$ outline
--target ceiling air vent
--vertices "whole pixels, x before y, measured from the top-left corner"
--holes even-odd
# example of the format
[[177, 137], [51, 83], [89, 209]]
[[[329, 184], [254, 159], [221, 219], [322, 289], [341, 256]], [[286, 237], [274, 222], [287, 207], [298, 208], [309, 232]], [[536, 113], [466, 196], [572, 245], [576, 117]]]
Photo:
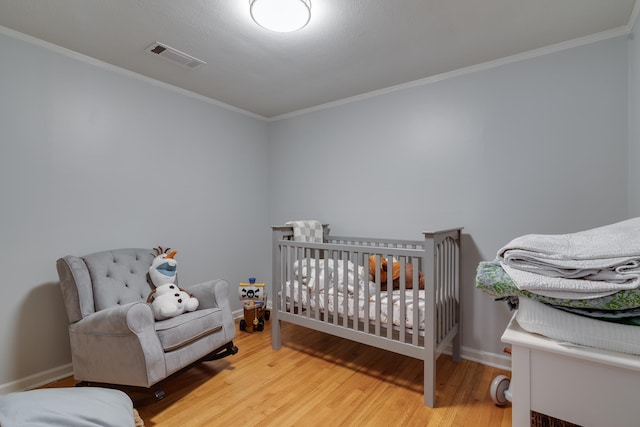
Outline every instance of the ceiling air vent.
[[145, 50], [151, 53], [190, 69], [194, 69], [207, 63], [203, 61], [178, 50], [164, 44], [157, 42], [155, 42]]

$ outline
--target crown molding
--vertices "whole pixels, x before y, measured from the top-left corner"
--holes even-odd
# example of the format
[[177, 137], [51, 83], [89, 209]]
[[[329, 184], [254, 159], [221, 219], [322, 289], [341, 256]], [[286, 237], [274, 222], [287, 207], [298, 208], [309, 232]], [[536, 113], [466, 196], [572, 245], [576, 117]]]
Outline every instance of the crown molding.
[[640, 0], [636, 0], [628, 22], [626, 26], [628, 28], [629, 34], [633, 29], [636, 23], [638, 18], [638, 14], [640, 13]]
[[219, 107], [232, 111], [263, 121], [268, 120], [264, 117], [256, 114], [199, 94], [155, 79], [91, 57], [57, 45], [2, 26], [0, 26], [0, 33], [12, 38], [31, 44], [62, 55], [118, 74], [136, 79], [189, 97]]
[[[630, 34], [632, 27], [627, 24], [625, 26], [551, 45], [506, 57], [467, 67], [409, 82], [335, 101], [277, 116], [267, 119], [270, 122], [282, 120], [305, 114], [351, 103], [407, 89], [419, 87], [454, 78], [518, 62], [577, 47], [590, 44], [609, 39]], [[637, 16], [637, 11], [640, 0], [637, 0], [635, 11]]]

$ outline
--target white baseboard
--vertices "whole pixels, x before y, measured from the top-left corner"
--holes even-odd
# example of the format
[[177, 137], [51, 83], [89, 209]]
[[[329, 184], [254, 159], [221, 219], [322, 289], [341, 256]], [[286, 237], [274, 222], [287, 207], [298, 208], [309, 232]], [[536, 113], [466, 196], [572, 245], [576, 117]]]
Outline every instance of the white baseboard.
[[[461, 351], [461, 358], [467, 360], [484, 365], [504, 370], [511, 371], [511, 357], [503, 354], [497, 354], [462, 346]], [[451, 344], [444, 346], [443, 354], [452, 355], [452, 345]]]
[[67, 364], [62, 366], [41, 372], [18, 380], [3, 384], [0, 384], [0, 395], [12, 392], [30, 390], [69, 376], [73, 375], [73, 369], [71, 364]]
[[463, 346], [461, 350], [461, 356], [463, 359], [500, 369], [511, 371], [511, 357], [503, 354], [497, 354], [479, 350]]

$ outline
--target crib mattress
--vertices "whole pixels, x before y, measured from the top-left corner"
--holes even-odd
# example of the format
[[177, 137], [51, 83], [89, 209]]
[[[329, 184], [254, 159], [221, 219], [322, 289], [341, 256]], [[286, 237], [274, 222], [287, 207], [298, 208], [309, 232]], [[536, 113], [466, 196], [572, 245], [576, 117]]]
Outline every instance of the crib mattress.
[[567, 312], [529, 298], [520, 298], [519, 307], [515, 317], [521, 328], [529, 332], [539, 334], [569, 345], [576, 345], [599, 348], [624, 353], [640, 355], [640, 329], [636, 326], [621, 324], [599, 320]]

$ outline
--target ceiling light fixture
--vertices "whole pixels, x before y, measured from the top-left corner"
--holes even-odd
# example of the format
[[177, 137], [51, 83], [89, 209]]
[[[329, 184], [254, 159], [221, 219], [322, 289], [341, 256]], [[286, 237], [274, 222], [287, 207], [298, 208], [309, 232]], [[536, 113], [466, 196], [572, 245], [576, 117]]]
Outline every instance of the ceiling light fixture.
[[310, 15], [311, 4], [310, 0], [250, 0], [250, 14], [254, 21], [259, 25], [267, 29], [278, 32], [290, 32], [298, 30], [304, 27], [309, 22], [311, 14]]

